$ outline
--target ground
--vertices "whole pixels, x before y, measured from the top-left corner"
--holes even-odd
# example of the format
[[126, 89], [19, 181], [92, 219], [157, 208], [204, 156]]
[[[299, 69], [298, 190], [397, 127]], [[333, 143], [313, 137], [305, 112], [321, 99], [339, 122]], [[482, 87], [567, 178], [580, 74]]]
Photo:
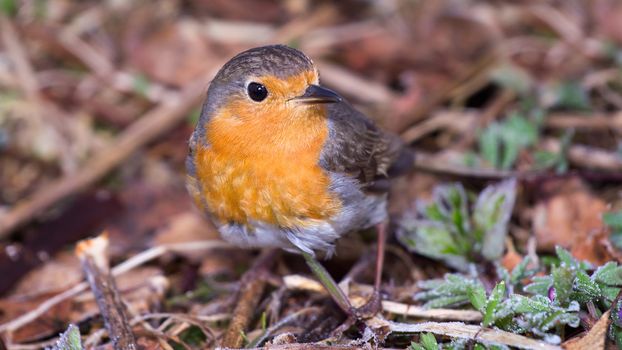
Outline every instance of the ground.
[[[53, 345], [70, 324], [76, 325], [85, 347], [112, 346], [105, 323], [120, 306], [94, 297], [84, 279], [116, 265], [115, 289], [127, 306], [126, 315], [135, 341], [147, 348], [279, 347], [285, 349], [305, 348], [308, 343], [328, 349], [371, 346], [412, 349], [509, 347], [581, 349], [587, 344], [602, 348], [622, 339], [620, 313], [622, 217], [622, 6], [617, 0], [571, 1], [338, 1], [134, 1], [0, 0], [0, 248], [0, 339], [10, 349], [30, 349]], [[319, 67], [322, 84], [340, 93], [384, 128], [400, 135], [417, 153], [416, 170], [392, 183], [390, 212], [392, 220], [383, 281], [384, 313], [344, 329], [345, 318], [313, 279], [302, 258], [288, 252], [247, 250], [227, 246], [194, 206], [185, 188], [186, 143], [196, 123], [205, 91], [216, 70], [233, 55], [247, 48], [274, 43], [285, 43], [306, 52]], [[357, 304], [365, 302], [373, 282], [374, 232], [359, 232], [339, 240], [336, 257], [322, 262]], [[93, 251], [78, 241], [100, 235], [101, 252]]]

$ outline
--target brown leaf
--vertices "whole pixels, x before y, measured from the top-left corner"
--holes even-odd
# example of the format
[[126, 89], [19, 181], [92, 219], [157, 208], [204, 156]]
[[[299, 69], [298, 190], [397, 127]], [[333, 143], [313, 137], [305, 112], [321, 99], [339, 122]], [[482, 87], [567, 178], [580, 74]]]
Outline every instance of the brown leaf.
[[538, 249], [551, 251], [558, 245], [580, 254], [581, 258], [597, 264], [602, 263], [607, 257], [602, 255], [603, 248], [601, 247], [600, 240], [594, 235], [603, 229], [602, 215], [607, 209], [606, 203], [601, 199], [593, 195], [579, 179], [571, 179], [556, 184], [549, 197], [542, 200], [535, 205], [533, 217], [533, 227], [538, 243]]
[[[46, 263], [50, 256], [54, 256], [68, 245], [99, 230], [108, 218], [118, 214], [122, 208], [117, 196], [106, 191], [97, 191], [83, 194], [74, 199], [69, 206], [65, 207], [61, 215], [49, 219], [31, 230], [21, 244], [13, 244], [12, 247], [14, 252], [12, 256], [7, 256], [8, 250], [0, 251], [0, 277], [0, 293], [10, 290], [20, 279], [32, 269], [38, 267], [41, 263]], [[48, 292], [52, 292], [64, 280], [72, 280], [65, 278], [58, 281], [44, 280], [40, 286], [49, 282], [54, 284]], [[35, 277], [34, 280], [40, 279], [42, 277]], [[49, 271], [42, 274], [48, 275]], [[42, 292], [41, 289], [34, 293]]]
[[[156, 234], [155, 239], [155, 245], [190, 242], [219, 239], [220, 236], [213, 225], [202, 217], [196, 210], [181, 213], [171, 218], [167, 227]], [[189, 259], [199, 262], [204, 258], [204, 252], [185, 252], [180, 254]]]
[[591, 231], [586, 233], [582, 242], [580, 241], [572, 246], [571, 253], [577, 259], [589, 261], [597, 265], [602, 265], [610, 261], [614, 260], [615, 257], [611, 255], [611, 251], [607, 246], [610, 232], [603, 228]]
[[514, 250], [509, 250], [508, 248], [508, 250], [501, 260], [501, 264], [506, 270], [511, 271], [523, 260], [523, 257]]
[[[93, 315], [98, 310], [94, 303], [88, 305], [79, 305], [70, 300], [67, 300], [57, 305], [36, 320], [12, 333], [12, 341], [17, 342], [33, 341], [62, 331], [69, 322], [84, 319]], [[0, 315], [0, 323], [4, 323], [35, 309], [41, 303], [53, 296], [53, 294], [44, 294], [31, 299], [13, 298], [0, 299], [0, 309], [2, 312]]]
[[20, 297], [31, 296], [60, 292], [65, 290], [82, 281], [82, 270], [79, 262], [73, 253], [63, 252], [44, 264], [25, 275], [18, 283], [11, 295], [15, 296], [19, 295]]
[[[91, 292], [85, 292], [72, 299], [68, 299], [55, 306], [36, 320], [17, 330], [13, 335], [12, 341], [23, 342], [32, 341], [55, 334], [64, 329], [68, 323], [78, 323], [99, 314], [99, 310]], [[130, 309], [139, 314], [149, 311], [152, 305], [161, 301], [168, 286], [168, 280], [162, 275], [162, 271], [154, 267], [145, 267], [132, 270], [117, 278], [117, 285], [123, 299], [128, 305]], [[49, 293], [35, 296], [24, 296], [16, 295], [0, 300], [0, 323], [4, 323], [33, 310], [42, 303], [58, 293]]]
[[129, 304], [129, 309], [136, 314], [142, 314], [150, 311], [152, 306], [160, 303], [169, 287], [169, 281], [163, 274], [162, 269], [155, 267], [142, 267], [130, 271], [116, 278], [117, 286], [125, 303]]
[[567, 350], [581, 350], [588, 349], [601, 350], [605, 349], [607, 335], [607, 331], [609, 324], [609, 319], [610, 311], [603, 314], [597, 323], [584, 335], [579, 337], [575, 337], [563, 343], [562, 347]]

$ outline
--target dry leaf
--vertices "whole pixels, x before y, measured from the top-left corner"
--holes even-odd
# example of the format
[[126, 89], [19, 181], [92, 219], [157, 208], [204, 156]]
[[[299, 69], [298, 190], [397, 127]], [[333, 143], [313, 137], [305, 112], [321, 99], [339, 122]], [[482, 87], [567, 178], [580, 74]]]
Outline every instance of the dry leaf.
[[[35, 321], [26, 325], [15, 332], [12, 339], [15, 342], [23, 342], [32, 341], [56, 334], [64, 329], [68, 323], [79, 323], [91, 317], [98, 315], [99, 310], [90, 291], [82, 293], [73, 299], [66, 300], [55, 306]], [[168, 286], [168, 281], [163, 275], [160, 269], [153, 267], [145, 267], [132, 270], [117, 278], [117, 285], [123, 299], [127, 304], [130, 310], [138, 314], [148, 312], [153, 304], [160, 303]], [[52, 293], [28, 297], [14, 295], [9, 298], [0, 299], [0, 323], [4, 323], [33, 310], [42, 303], [58, 293]]]
[[604, 350], [606, 342], [610, 311], [606, 311], [601, 317], [597, 323], [582, 337], [575, 337], [563, 343], [562, 347], [567, 350], [582, 350], [587, 349], [600, 350]]
[[501, 262], [502, 265], [506, 270], [511, 271], [523, 260], [523, 257], [514, 250], [508, 250], [504, 256], [502, 257]]
[[608, 247], [609, 243], [609, 231], [603, 228], [598, 230], [587, 232], [582, 241], [576, 241], [580, 243], [572, 245], [571, 253], [574, 257], [580, 260], [586, 260], [598, 265], [602, 265], [610, 261], [614, 260], [614, 256], [611, 255], [611, 251]]
[[[154, 241], [155, 245], [160, 245], [177, 243], [192, 242], [219, 239], [220, 236], [213, 225], [202, 217], [197, 211], [192, 210], [181, 213], [171, 218], [167, 227], [159, 231], [156, 235]], [[182, 255], [189, 259], [199, 262], [204, 258], [204, 252], [183, 252]]]
[[607, 209], [606, 203], [601, 199], [595, 196], [576, 178], [563, 182], [554, 190], [551, 196], [537, 203], [534, 209], [533, 227], [537, 240], [539, 249], [551, 251], [557, 244], [572, 251], [579, 250], [583, 259], [596, 263], [600, 263], [602, 258], [599, 254], [596, 245], [592, 249], [588, 249], [586, 244], [594, 234], [603, 229], [602, 215]]
[[68, 289], [82, 280], [82, 269], [78, 260], [73, 253], [66, 252], [62, 252], [52, 259], [25, 275], [18, 283], [11, 295], [13, 296], [28, 297], [28, 298], [44, 294], [56, 293]]

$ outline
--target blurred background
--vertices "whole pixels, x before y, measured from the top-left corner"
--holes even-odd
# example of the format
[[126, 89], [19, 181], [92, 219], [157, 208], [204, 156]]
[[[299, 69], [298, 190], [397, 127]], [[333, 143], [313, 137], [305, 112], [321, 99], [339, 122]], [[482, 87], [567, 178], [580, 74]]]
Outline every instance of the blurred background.
[[[600, 237], [586, 236], [602, 228], [601, 213], [622, 208], [622, 2], [615, 0], [500, 1], [456, 0], [357, 0], [335, 1], [285, 0], [171, 0], [137, 1], [1, 0], [0, 5], [0, 263], [1, 320], [6, 321], [81, 280], [82, 274], [72, 250], [75, 241], [107, 231], [111, 237], [111, 259], [115, 263], [155, 245], [217, 238], [217, 234], [194, 208], [184, 186], [187, 140], [199, 116], [201, 103], [210, 80], [223, 63], [240, 51], [265, 44], [284, 43], [306, 52], [319, 66], [322, 84], [340, 93], [386, 129], [398, 133], [418, 151], [418, 173], [396, 182], [391, 209], [396, 218], [411, 208], [415, 198], [430, 198], [433, 186], [444, 181], [458, 181], [477, 189], [489, 181], [519, 175], [522, 185], [510, 231], [518, 252], [525, 252], [531, 237], [537, 237], [537, 251], [549, 251], [558, 243], [584, 258], [599, 262], [614, 258]], [[254, 251], [215, 252], [207, 256], [170, 256], [128, 279], [141, 282], [163, 275], [175, 295], [194, 289], [201, 280], [218, 275], [234, 280], [253, 262]], [[86, 312], [66, 309], [35, 327], [26, 328], [13, 340], [26, 341], [48, 336], [90, 315]], [[339, 274], [361, 254], [372, 241], [353, 239], [330, 268]], [[151, 293], [144, 302], [162, 302], [162, 296]]]

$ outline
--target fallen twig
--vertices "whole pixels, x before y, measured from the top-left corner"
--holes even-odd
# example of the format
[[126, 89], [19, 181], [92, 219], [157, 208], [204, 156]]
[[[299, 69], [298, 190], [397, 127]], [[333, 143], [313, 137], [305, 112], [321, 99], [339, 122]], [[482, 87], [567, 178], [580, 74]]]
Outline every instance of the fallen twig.
[[545, 120], [545, 124], [547, 128], [562, 129], [575, 128], [585, 130], [613, 130], [622, 135], [622, 111], [611, 115], [591, 115], [569, 114], [550, 114]]
[[[129, 73], [116, 70], [112, 63], [90, 45], [81, 39], [75, 31], [73, 27], [70, 26], [61, 31], [57, 38], [58, 42], [68, 51], [94, 72], [97, 77], [105, 82], [116, 90], [126, 93], [136, 91], [135, 84], [135, 78]], [[155, 82], [151, 82], [142, 95], [153, 102], [157, 102], [164, 101], [173, 97], [175, 93]]]
[[564, 13], [558, 9], [547, 4], [538, 4], [527, 7], [527, 11], [547, 25], [553, 30], [567, 43], [580, 53], [590, 58], [599, 58], [602, 54], [602, 44], [595, 40], [587, 37], [583, 32], [581, 27]]
[[[16, 350], [38, 350], [50, 348], [56, 344], [58, 340], [58, 338], [55, 338], [51, 339], [39, 342], [24, 344], [10, 344], [10, 346], [7, 346], [7, 349]], [[5, 350], [5, 348], [2, 348], [2, 350]]]
[[482, 110], [480, 117], [477, 118], [475, 123], [470, 124], [462, 138], [454, 147], [456, 149], [468, 149], [476, 142], [479, 131], [483, 129], [501, 115], [501, 114], [510, 103], [515, 100], [516, 94], [513, 90], [505, 88]]
[[370, 103], [388, 105], [396, 99], [397, 95], [383, 85], [361, 77], [353, 73], [342, 67], [323, 61], [318, 61], [317, 64], [321, 73], [322, 82], [326, 83], [342, 93], [345, 93], [359, 100]]
[[492, 169], [487, 169], [473, 168], [452, 163], [445, 160], [441, 161], [442, 156], [438, 157], [428, 153], [418, 152], [415, 164], [415, 170], [431, 173], [454, 176], [466, 177], [478, 179], [491, 180], [505, 179], [511, 177], [526, 177], [537, 174], [536, 172], [524, 173], [519, 173], [512, 171], [508, 171]]
[[0, 30], [2, 41], [12, 65], [15, 67], [16, 82], [18, 82], [23, 93], [28, 99], [31, 110], [30, 115], [33, 123], [50, 125], [50, 135], [54, 135], [53, 139], [59, 149], [62, 149], [59, 154], [61, 168], [65, 171], [75, 168], [75, 163], [71, 156], [70, 148], [66, 140], [60, 135], [72, 133], [67, 129], [67, 125], [61, 117], [62, 113], [55, 105], [48, 102], [41, 96], [39, 83], [37, 79], [35, 70], [32, 65], [28, 56], [23, 42], [20, 38], [12, 20], [5, 15], [0, 13]]
[[523, 349], [542, 350], [561, 350], [562, 348], [557, 346], [516, 334], [500, 330], [480, 327], [481, 326], [469, 325], [458, 322], [439, 323], [435, 322], [428, 322], [413, 324], [399, 323], [388, 321], [378, 319], [381, 324], [385, 322], [391, 332], [400, 333], [415, 333], [428, 332], [455, 338], [470, 339], [476, 340], [488, 344], [495, 344], [515, 347]]
[[299, 38], [312, 29], [323, 25], [327, 23], [331, 23], [338, 16], [338, 12], [333, 6], [323, 5], [324, 6], [319, 6], [311, 13], [291, 20], [284, 25], [278, 28], [271, 39], [271, 43], [286, 43]]
[[477, 113], [473, 112], [459, 112], [448, 110], [444, 110], [436, 113], [432, 116], [414, 125], [400, 135], [405, 142], [405, 143], [410, 144], [420, 139], [429, 134], [439, 130], [446, 129], [458, 133], [463, 133], [467, 131], [469, 127], [477, 123]]
[[424, 103], [417, 106], [412, 112], [391, 120], [391, 125], [385, 125], [390, 130], [396, 132], [403, 133], [414, 124], [425, 117], [437, 106], [451, 96], [453, 92], [474, 77], [479, 75], [486, 74], [494, 65], [497, 61], [497, 56], [494, 52], [484, 56], [470, 67], [458, 78], [449, 82], [439, 89], [435, 91], [432, 95], [425, 99]]
[[297, 311], [283, 318], [273, 325], [267, 329], [258, 337], [249, 344], [249, 346], [254, 346], [261, 345], [271, 336], [278, 330], [294, 322], [302, 316], [315, 312], [319, 310], [317, 307], [308, 307]]
[[449, 320], [469, 322], [477, 322], [481, 321], [482, 317], [481, 313], [477, 311], [471, 310], [436, 309], [429, 309], [418, 306], [388, 301], [382, 301], [383, 311], [395, 314], [435, 320], [445, 321]]
[[[613, 182], [617, 183], [622, 182], [622, 173], [618, 169], [622, 160], [616, 159], [616, 155], [600, 150], [596, 150], [604, 153], [596, 152], [596, 158], [591, 160], [581, 159], [579, 155], [592, 153], [594, 149], [585, 149], [586, 146], [580, 146], [570, 153], [571, 161], [584, 166], [590, 163], [595, 170], [582, 169], [560, 174], [548, 171], [537, 170], [523, 171], [509, 171], [493, 169], [489, 169], [473, 168], [451, 162], [443, 155], [438, 155], [421, 152], [417, 152], [417, 157], [414, 168], [418, 171], [428, 173], [454, 177], [465, 177], [473, 179], [486, 180], [499, 180], [513, 177], [523, 182], [539, 182], [547, 180], [556, 179], [577, 177], [599, 182]], [[558, 151], [554, 146], [559, 144], [556, 140], [552, 140], [551, 152]], [[614, 170], [605, 172], [597, 170], [599, 169]]]
[[[354, 345], [329, 345], [313, 343], [294, 343], [292, 344], [272, 345], [263, 347], [253, 348], [247, 348], [244, 350], [366, 350], [370, 347], [366, 347]], [[225, 348], [215, 348], [218, 350], [237, 350], [239, 349]], [[378, 348], [376, 349], [382, 350], [382, 348]]]
[[[222, 314], [203, 316], [192, 316], [187, 314], [177, 313], [148, 313], [150, 314], [136, 315], [128, 322], [133, 326], [140, 324], [151, 332], [166, 336], [164, 333], [159, 333], [160, 331], [150, 326], [150, 324], [144, 321], [156, 319], [179, 320], [182, 322], [190, 323], [200, 328], [204, 333], [207, 336], [213, 337], [213, 333], [202, 323], [207, 322], [216, 322], [230, 319], [230, 315], [226, 314]], [[92, 333], [84, 342], [84, 346], [87, 348], [95, 347], [99, 341], [106, 333], [106, 329], [102, 328]], [[160, 329], [165, 329], [166, 321], [160, 324]]]
[[34, 70], [26, 57], [26, 53], [19, 40], [19, 37], [11, 20], [4, 14], [0, 12], [0, 31], [2, 34], [2, 41], [13, 64], [20, 84], [23, 90], [30, 100], [36, 103], [40, 102], [39, 89]]
[[356, 41], [383, 35], [389, 35], [386, 28], [381, 21], [365, 19], [359, 22], [346, 23], [333, 26], [316, 27], [308, 31], [305, 35], [300, 38], [300, 46], [304, 52], [324, 52], [333, 47], [341, 45], [348, 42]]
[[241, 292], [230, 323], [228, 328], [224, 335], [223, 344], [224, 347], [240, 347], [244, 341], [243, 333], [246, 329], [261, 297], [266, 283], [265, 279], [260, 276], [266, 273], [275, 262], [278, 250], [271, 249], [263, 252], [261, 256], [256, 259], [253, 265], [245, 274], [242, 278]]
[[119, 294], [115, 281], [110, 272], [107, 252], [109, 244], [107, 235], [105, 233], [95, 238], [79, 242], [76, 248], [76, 254], [80, 260], [88, 282], [93, 293], [113, 346], [116, 350], [137, 349], [136, 340], [128, 321], [127, 312], [126, 308]]
[[[581, 167], [613, 171], [618, 172], [622, 171], [622, 156], [619, 154], [601, 149], [584, 145], [572, 144], [569, 148], [567, 154], [569, 161], [577, 166]], [[543, 140], [543, 147], [547, 150], [553, 152], [558, 152], [561, 148], [561, 144], [557, 139], [548, 138]]]

